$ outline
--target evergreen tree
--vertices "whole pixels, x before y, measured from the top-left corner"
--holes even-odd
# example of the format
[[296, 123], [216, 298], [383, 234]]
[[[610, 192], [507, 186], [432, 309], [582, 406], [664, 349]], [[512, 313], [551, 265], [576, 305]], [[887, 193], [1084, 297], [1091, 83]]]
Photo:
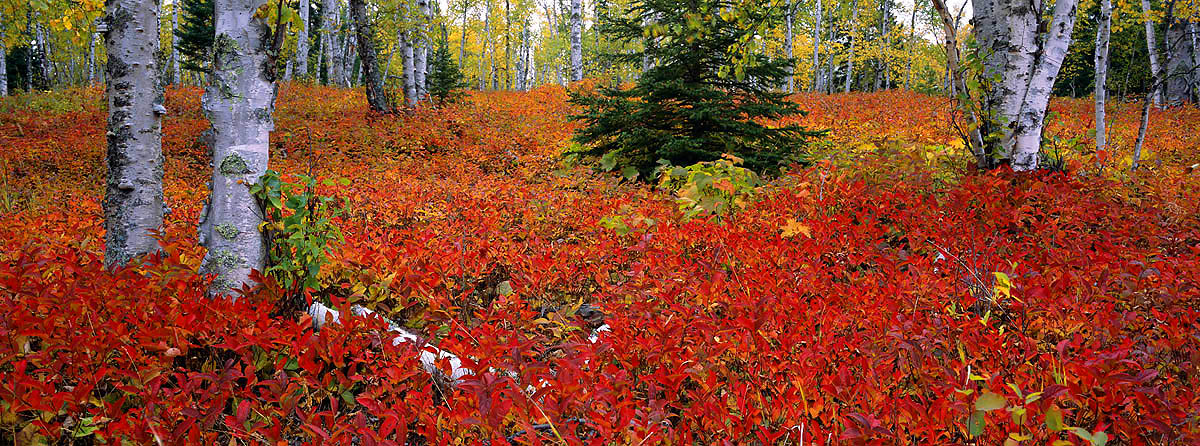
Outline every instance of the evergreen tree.
[[782, 163], [804, 161], [800, 149], [806, 139], [820, 134], [792, 124], [769, 125], [765, 122], [802, 114], [797, 105], [771, 88], [782, 84], [792, 60], [771, 58], [758, 47], [761, 35], [783, 21], [783, 9], [772, 2], [744, 2], [728, 0], [643, 0], [616, 14], [608, 15], [599, 33], [625, 43], [644, 41], [642, 51], [606, 55], [619, 63], [640, 64], [647, 60], [654, 66], [644, 73], [633, 88], [603, 87], [593, 94], [574, 92], [571, 100], [583, 110], [571, 119], [586, 123], [574, 139], [585, 146], [575, 153], [590, 157], [601, 157], [609, 167], [634, 167], [646, 180], [662, 159], [677, 167], [720, 159], [725, 152], [744, 159], [747, 167], [760, 172], [777, 170]]
[[463, 96], [462, 89], [466, 88], [468, 84], [457, 63], [450, 54], [446, 37], [444, 33], [438, 41], [432, 57], [429, 76], [427, 80], [428, 92], [431, 99], [438, 104], [452, 103], [458, 101]]
[[199, 72], [208, 72], [211, 58], [211, 51], [215, 34], [213, 21], [214, 13], [214, 0], [180, 0], [182, 7], [182, 16], [178, 27], [175, 31], [176, 39], [175, 44], [179, 46], [179, 52], [181, 56], [181, 67], [188, 70]]

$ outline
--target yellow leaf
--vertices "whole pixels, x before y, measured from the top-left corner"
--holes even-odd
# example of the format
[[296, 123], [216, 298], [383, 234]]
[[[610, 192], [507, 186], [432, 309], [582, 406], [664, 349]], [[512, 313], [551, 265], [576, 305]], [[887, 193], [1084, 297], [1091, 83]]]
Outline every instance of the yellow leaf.
[[802, 234], [807, 237], [811, 238], [811, 228], [808, 226], [793, 219], [789, 219], [782, 229], [784, 238], [791, 238], [798, 234]]

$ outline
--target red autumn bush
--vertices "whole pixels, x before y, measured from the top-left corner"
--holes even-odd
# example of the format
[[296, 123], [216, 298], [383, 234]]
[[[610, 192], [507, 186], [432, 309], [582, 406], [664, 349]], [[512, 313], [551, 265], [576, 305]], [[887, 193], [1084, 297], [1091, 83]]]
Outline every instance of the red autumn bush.
[[[1194, 148], [1200, 143], [1194, 109], [1155, 112], [1171, 133], [1153, 127], [1149, 148], [1163, 163], [1152, 172], [1126, 175], [1114, 155], [1099, 176], [1085, 147], [1075, 147], [1078, 170], [1071, 174], [973, 173], [957, 167], [943, 99], [900, 93], [796, 97], [812, 111], [804, 124], [831, 127], [830, 161], [776, 178], [747, 211], [717, 221], [683, 220], [668, 194], [560, 164], [557, 156], [573, 129], [562, 89], [476, 94], [463, 105], [393, 117], [369, 117], [360, 93], [290, 84], [281, 90], [272, 163], [277, 170], [351, 179], [350, 186], [322, 191], [351, 199], [350, 211], [341, 223], [348, 242], [323, 274], [314, 298], [369, 306], [459, 357], [476, 373], [453, 386], [422, 371], [415, 343], [398, 343], [378, 318], [348, 317], [316, 331], [307, 315], [271, 315], [278, 292], [272, 285], [236, 302], [204, 298], [194, 228], [209, 162], [197, 139], [207, 124], [198, 112], [198, 90], [169, 90], [164, 134], [169, 214], [162, 255], [134, 268], [110, 273], [101, 268], [102, 116], [98, 100], [83, 110], [50, 114], [22, 111], [0, 117], [5, 203], [0, 220], [0, 437], [19, 443], [521, 444], [1191, 444], [1200, 442], [1200, 336], [1200, 225]], [[1087, 133], [1086, 104], [1062, 100], [1050, 132], [1068, 139]], [[600, 308], [608, 328], [589, 341], [597, 321], [584, 319], [583, 303]], [[606, 229], [599, 221], [617, 215], [630, 225], [628, 233]]]

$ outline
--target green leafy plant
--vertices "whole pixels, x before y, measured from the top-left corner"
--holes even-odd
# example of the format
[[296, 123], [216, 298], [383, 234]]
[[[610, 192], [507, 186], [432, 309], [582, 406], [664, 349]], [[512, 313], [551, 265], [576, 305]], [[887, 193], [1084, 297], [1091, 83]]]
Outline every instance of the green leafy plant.
[[743, 160], [731, 154], [724, 154], [719, 160], [702, 162], [685, 167], [671, 166], [667, 164], [661, 164], [658, 170], [660, 187], [672, 191], [677, 197], [676, 201], [685, 218], [689, 219], [701, 215], [716, 215], [719, 219], [725, 215], [743, 210], [754, 200], [754, 196], [762, 182], [759, 176], [754, 172], [741, 166]]
[[[334, 219], [345, 213], [348, 203], [337, 201], [334, 197], [317, 194], [318, 179], [307, 175], [297, 175], [297, 183], [285, 182], [277, 171], [268, 170], [251, 188], [251, 192], [259, 200], [264, 213], [263, 232], [267, 241], [270, 263], [265, 272], [288, 290], [296, 292], [320, 289], [318, 279], [322, 266], [328, 262], [328, 254], [344, 241], [343, 234]], [[326, 179], [319, 182], [325, 186], [348, 185], [349, 181], [345, 179], [333, 180]]]

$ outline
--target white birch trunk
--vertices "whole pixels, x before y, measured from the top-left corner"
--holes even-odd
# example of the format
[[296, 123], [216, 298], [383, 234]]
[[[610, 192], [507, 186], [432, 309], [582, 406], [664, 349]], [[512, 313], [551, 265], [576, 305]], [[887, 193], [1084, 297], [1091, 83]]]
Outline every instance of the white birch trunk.
[[[1159, 63], [1155, 25], [1152, 14], [1152, 8], [1150, 0], [1141, 0], [1141, 5], [1144, 16], [1144, 23], [1149, 60], [1152, 77], [1156, 79], [1160, 78], [1161, 67]], [[1162, 103], [1161, 85], [1156, 82], [1152, 87], [1151, 95], [1153, 103], [1156, 107], [1161, 107]]]
[[400, 37], [403, 62], [403, 69], [406, 104], [410, 107], [414, 107], [417, 103], [418, 99], [415, 78], [414, 50], [410, 38], [405, 32]]
[[337, 31], [337, 5], [339, 0], [322, 0], [322, 36], [321, 43], [323, 60], [324, 58], [326, 83], [329, 85], [333, 85], [337, 83], [336, 76], [336, 69], [337, 65], [334, 55], [338, 52], [335, 44]]
[[271, 44], [266, 19], [255, 12], [269, 0], [214, 0], [214, 25], [215, 35], [210, 80], [202, 99], [202, 107], [212, 126], [213, 173], [211, 179], [211, 196], [202, 213], [199, 228], [199, 243], [207, 249], [201, 272], [217, 276], [209, 290], [210, 295], [229, 295], [241, 287], [256, 285], [249, 276], [252, 270], [263, 270], [268, 259], [260, 227], [263, 211], [248, 189], [267, 171], [269, 155], [269, 133], [274, 127], [272, 116], [276, 91], [271, 71], [275, 65], [267, 52]]
[[1026, 171], [1037, 169], [1039, 162], [1039, 154], [1043, 136], [1044, 120], [1052, 89], [1068, 50], [1077, 13], [1078, 0], [1057, 0], [1052, 20], [1040, 52], [1035, 59], [1036, 63], [1017, 116], [1014, 137], [1014, 144], [1011, 150], [1013, 170]]
[[297, 33], [297, 48], [295, 58], [294, 69], [295, 73], [299, 78], [304, 79], [309, 78], [309, 70], [308, 66], [310, 45], [309, 28], [311, 8], [310, 0], [300, 0], [299, 7], [299, 14], [301, 23]]
[[794, 19], [793, 21], [794, 9], [793, 0], [788, 0], [786, 4], [785, 21], [784, 51], [786, 55], [790, 60], [787, 68], [786, 85], [786, 91], [789, 93], [795, 93], [794, 78], [794, 56], [793, 37]]
[[821, 0], [816, 0], [815, 12], [816, 16], [813, 38], [813, 53], [812, 60], [813, 62], [811, 91], [815, 92], [820, 90], [821, 85], [820, 66], [821, 68], [820, 59], [821, 32], [823, 17], [823, 10]]
[[583, 77], [582, 50], [582, 0], [571, 0], [570, 21], [570, 50], [571, 82], [581, 81]]
[[849, 44], [849, 50], [847, 62], [847, 71], [845, 75], [844, 92], [849, 94], [853, 78], [856, 37], [857, 29], [856, 30], [858, 13], [857, 0], [851, 2], [852, 16], [850, 21]]
[[154, 0], [106, 0], [104, 34], [108, 57], [106, 95], [108, 110], [106, 163], [108, 167], [105, 196], [103, 204], [105, 219], [105, 265], [109, 267], [122, 266], [135, 258], [160, 249], [151, 232], [161, 228], [163, 216], [163, 158], [161, 148], [161, 119], [166, 110], [162, 104], [162, 90], [155, 54], [159, 49], [158, 8]]
[[1112, 11], [1111, 0], [1101, 0], [1094, 59], [1095, 75], [1095, 127], [1096, 131], [1095, 138], [1097, 152], [1103, 152], [1106, 148], [1106, 103], [1107, 93], [1106, 88], [1109, 51], [1109, 45], [1111, 30], [1111, 15]]
[[[179, 53], [177, 47], [177, 40], [174, 32], [178, 29], [178, 23], [182, 0], [173, 0], [172, 7], [171, 27], [170, 38], [170, 44], [171, 48], [170, 61], [171, 78], [173, 83], [177, 85], [181, 83], [181, 73]], [[94, 52], [92, 56], [94, 59]]]
[[417, 95], [418, 100], [423, 100], [427, 94], [428, 59], [430, 43], [430, 5], [428, 0], [418, 0], [419, 23], [417, 32], [413, 39], [416, 45], [414, 49], [414, 70]]
[[915, 38], [916, 15], [919, 5], [917, 2], [920, 0], [914, 0], [914, 3], [910, 19], [910, 31], [908, 41], [908, 57], [906, 63], [906, 71], [904, 87], [907, 90], [911, 90], [911, 83], [912, 65], [914, 56]]

